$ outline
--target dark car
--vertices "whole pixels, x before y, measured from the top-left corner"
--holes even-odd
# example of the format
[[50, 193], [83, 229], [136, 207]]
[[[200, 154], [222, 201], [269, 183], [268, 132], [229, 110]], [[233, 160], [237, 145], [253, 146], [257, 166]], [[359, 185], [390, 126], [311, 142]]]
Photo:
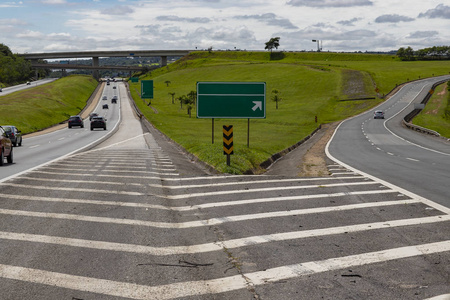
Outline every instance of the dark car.
[[105, 104], [101, 107], [104, 109], [109, 109], [108, 104]]
[[380, 110], [378, 110], [374, 112], [374, 119], [379, 119], [377, 118], [384, 119], [384, 112]]
[[117, 103], [117, 98], [118, 100], [117, 96], [113, 96], [111, 100], [111, 103]]
[[90, 113], [89, 119], [91, 122], [92, 118], [93, 118], [99, 115], [97, 114], [99, 113], [92, 112], [94, 113]]
[[9, 163], [13, 163], [13, 148], [11, 140], [8, 137], [4, 129], [0, 126], [0, 165], [1, 167], [4, 163], [4, 159], [6, 156], [8, 164]]
[[6, 126], [2, 126], [8, 137], [11, 141], [14, 146], [21, 146], [22, 144], [22, 136], [21, 131], [16, 128], [15, 126], [8, 125]]
[[78, 126], [82, 128], [84, 128], [83, 119], [78, 115], [74, 116], [71, 116], [69, 119], [68, 124], [68, 128], [72, 128], [74, 126]]
[[102, 129], [106, 130], [106, 120], [105, 118], [100, 116], [95, 116], [97, 117], [93, 117], [90, 124], [90, 129], [91, 131], [95, 129], [93, 128], [104, 128]]
[[102, 99], [103, 100], [107, 100], [107, 96], [103, 96]]

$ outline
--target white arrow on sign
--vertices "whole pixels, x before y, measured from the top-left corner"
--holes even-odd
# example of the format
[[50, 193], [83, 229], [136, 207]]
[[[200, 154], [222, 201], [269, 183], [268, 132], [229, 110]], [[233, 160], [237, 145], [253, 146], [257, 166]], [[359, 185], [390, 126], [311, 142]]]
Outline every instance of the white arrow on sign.
[[261, 111], [262, 109], [262, 101], [251, 101], [256, 105], [254, 106], [253, 106], [252, 110], [255, 111], [259, 108]]

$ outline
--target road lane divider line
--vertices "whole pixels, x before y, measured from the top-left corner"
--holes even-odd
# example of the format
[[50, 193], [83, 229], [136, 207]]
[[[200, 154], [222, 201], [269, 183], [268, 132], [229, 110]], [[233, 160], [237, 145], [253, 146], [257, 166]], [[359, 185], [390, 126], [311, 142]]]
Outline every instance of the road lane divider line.
[[[256, 184], [279, 183], [297, 182], [314, 181], [318, 181], [325, 180], [323, 181], [333, 180], [337, 180], [337, 178], [331, 177], [325, 177], [323, 178], [308, 178], [286, 179], [273, 179], [269, 180], [249, 181], [229, 182], [213, 183], [199, 184], [183, 185], [175, 186], [156, 184], [151, 184], [148, 186], [155, 187], [160, 187], [168, 189], [181, 189], [198, 188], [222, 186], [228, 186], [245, 185]], [[361, 179], [361, 176], [356, 176], [354, 177], [348, 177], [345, 179]]]
[[209, 192], [195, 193], [176, 195], [160, 196], [170, 199], [183, 199], [197, 197], [201, 197], [221, 195], [239, 194], [248, 193], [263, 192], [287, 190], [309, 189], [314, 188], [324, 188], [333, 187], [348, 186], [367, 185], [380, 184], [376, 182], [369, 182], [365, 181], [363, 182], [337, 183], [335, 184], [320, 184], [300, 186], [282, 187], [260, 188], [249, 189], [239, 190], [232, 190]]
[[70, 220], [101, 223], [125, 225], [142, 226], [158, 228], [177, 229], [182, 229], [203, 227], [227, 223], [245, 221], [262, 219], [280, 217], [289, 217], [301, 215], [315, 214], [353, 210], [375, 207], [381, 207], [403, 205], [407, 205], [421, 202], [418, 200], [398, 200], [396, 201], [389, 201], [365, 203], [328, 207], [312, 208], [295, 210], [253, 214], [244, 215], [228, 216], [195, 221], [191, 221], [178, 223], [156, 222], [152, 221], [134, 220], [123, 219], [104, 217], [89, 216], [72, 214], [54, 213], [14, 210], [4, 209], [0, 209], [0, 214], [8, 215], [32, 217], [49, 218]]
[[49, 244], [64, 246], [121, 252], [162, 256], [204, 253], [238, 248], [264, 244], [273, 242], [303, 239], [360, 232], [366, 232], [376, 230], [431, 224], [450, 221], [450, 215], [435, 216], [419, 218], [395, 220], [326, 228], [261, 235], [223, 241], [193, 245], [181, 246], [158, 247], [152, 246], [101, 241], [80, 239], [45, 235], [0, 231], [0, 239], [29, 242]]
[[61, 191], [70, 191], [82, 193], [84, 192], [91, 193], [117, 194], [124, 195], [140, 196], [144, 195], [144, 194], [137, 192], [132, 192], [113, 190], [90, 189], [82, 188], [76, 188], [56, 187], [40, 186], [21, 184], [12, 183], [8, 182], [10, 183], [0, 183], [0, 186], [11, 186], [23, 188], [46, 190]]
[[450, 241], [438, 242], [390, 249], [322, 260], [306, 262], [271, 268], [266, 270], [220, 278], [205, 280], [172, 283], [156, 286], [149, 286], [126, 282], [115, 281], [75, 275], [10, 265], [0, 264], [0, 277], [9, 279], [50, 286], [123, 298], [144, 300], [157, 299], [163, 300], [228, 292], [242, 289], [246, 289], [250, 286], [264, 285], [283, 280], [298, 278], [305, 276], [316, 274], [397, 260], [446, 252], [450, 251]]

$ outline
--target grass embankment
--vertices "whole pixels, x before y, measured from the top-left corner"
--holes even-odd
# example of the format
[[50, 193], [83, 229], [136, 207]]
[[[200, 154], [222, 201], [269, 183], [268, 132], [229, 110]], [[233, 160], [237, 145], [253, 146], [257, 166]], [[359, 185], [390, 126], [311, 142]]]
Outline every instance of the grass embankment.
[[413, 124], [433, 130], [437, 132], [442, 136], [450, 139], [450, 82], [438, 86], [426, 105], [424, 110], [417, 116], [412, 120]]
[[87, 101], [99, 83], [93, 77], [89, 76], [75, 75], [77, 76], [69, 76], [44, 85], [0, 97], [0, 124], [7, 125], [15, 125], [25, 134], [41, 130], [62, 122], [66, 121], [70, 115], [76, 115], [83, 109]]
[[[171, 65], [157, 70], [139, 79], [154, 79], [154, 98], [151, 104], [157, 114], [140, 99], [140, 84], [135, 83], [130, 86], [133, 97], [145, 116], [159, 129], [202, 160], [212, 165], [219, 171], [237, 174], [256, 167], [272, 155], [294, 144], [308, 135], [318, 126], [313, 117], [318, 116], [319, 123], [327, 123], [344, 119], [373, 107], [380, 103], [382, 99], [371, 100], [345, 101], [338, 100], [380, 96], [387, 93], [397, 85], [410, 80], [448, 73], [449, 62], [400, 62], [393, 56], [383, 55], [323, 53], [286, 53], [214, 52], [195, 52]], [[247, 148], [247, 120], [216, 119], [214, 134], [215, 144], [211, 142], [212, 123], [210, 119], [195, 119], [195, 108], [191, 119], [188, 115], [185, 106], [181, 107], [176, 98], [196, 90], [196, 81], [262, 81], [267, 83], [267, 119], [250, 120], [250, 148]], [[222, 150], [222, 125], [234, 125], [234, 154], [231, 158], [231, 167], [226, 166], [226, 160]], [[280, 90], [283, 101], [279, 103], [279, 109], [275, 110], [275, 103], [270, 100], [272, 89]], [[175, 93], [175, 103], [172, 105], [172, 96], [168, 93]], [[165, 81], [170, 81], [168, 87]]]

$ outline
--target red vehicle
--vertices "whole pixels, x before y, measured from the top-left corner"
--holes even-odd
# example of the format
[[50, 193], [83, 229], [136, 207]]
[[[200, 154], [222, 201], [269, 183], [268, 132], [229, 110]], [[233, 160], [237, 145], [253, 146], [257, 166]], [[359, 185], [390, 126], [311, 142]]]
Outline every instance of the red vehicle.
[[0, 165], [1, 167], [4, 163], [5, 156], [7, 158], [7, 162], [9, 163], [13, 163], [13, 148], [11, 140], [8, 137], [4, 129], [0, 126]]

